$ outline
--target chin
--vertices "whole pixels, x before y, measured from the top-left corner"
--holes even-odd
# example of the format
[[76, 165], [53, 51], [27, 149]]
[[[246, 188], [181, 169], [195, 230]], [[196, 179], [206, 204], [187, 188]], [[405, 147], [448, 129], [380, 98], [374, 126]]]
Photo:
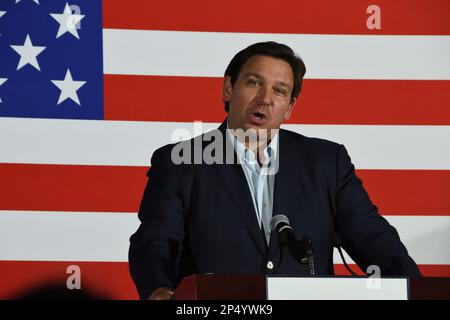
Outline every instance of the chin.
[[267, 129], [264, 127], [252, 124], [248, 124], [244, 126], [245, 131], [246, 130], [250, 129], [258, 131], [261, 129]]
[[264, 132], [265, 130], [264, 136], [266, 137], [271, 134], [268, 132], [272, 129], [270, 128], [254, 125], [249, 125], [244, 129], [248, 130], [252, 130], [259, 136], [262, 130]]

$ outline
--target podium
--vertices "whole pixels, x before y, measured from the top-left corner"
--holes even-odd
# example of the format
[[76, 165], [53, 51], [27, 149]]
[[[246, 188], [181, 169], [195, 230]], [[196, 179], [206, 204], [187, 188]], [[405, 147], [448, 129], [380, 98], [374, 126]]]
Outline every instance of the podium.
[[[307, 294], [311, 293], [309, 298], [321, 300], [340, 299], [371, 299], [369, 290], [369, 295], [365, 295], [364, 290], [360, 283], [365, 283], [369, 281], [376, 281], [376, 279], [364, 277], [300, 277], [253, 275], [195, 274], [183, 279], [174, 293], [174, 300], [266, 300], [271, 298], [282, 299], [286, 294], [280, 285], [283, 281], [290, 287], [303, 289]], [[405, 294], [399, 294], [398, 298], [390, 293], [387, 299], [401, 300], [406, 299], [412, 300], [443, 299], [450, 299], [450, 278], [425, 278], [397, 278], [393, 288], [400, 293], [405, 290]], [[307, 297], [301, 290], [297, 292], [291, 292], [288, 299], [301, 300]], [[381, 283], [385, 288], [385, 294], [393, 290], [385, 287], [391, 283], [390, 278], [381, 278]], [[374, 299], [386, 299], [381, 291], [373, 291], [379, 295], [374, 295]], [[349, 288], [363, 291], [349, 294]], [[340, 294], [337, 298], [333, 298], [335, 293]]]

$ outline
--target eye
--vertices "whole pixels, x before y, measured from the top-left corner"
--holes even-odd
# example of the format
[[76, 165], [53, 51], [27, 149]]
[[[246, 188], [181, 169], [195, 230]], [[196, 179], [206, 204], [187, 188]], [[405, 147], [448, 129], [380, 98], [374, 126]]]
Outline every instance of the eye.
[[274, 91], [277, 95], [284, 96], [288, 95], [287, 94], [287, 91], [285, 89], [276, 87], [275, 86]]
[[251, 85], [253, 86], [257, 86], [261, 85], [261, 82], [258, 80], [253, 78], [249, 78], [247, 82]]

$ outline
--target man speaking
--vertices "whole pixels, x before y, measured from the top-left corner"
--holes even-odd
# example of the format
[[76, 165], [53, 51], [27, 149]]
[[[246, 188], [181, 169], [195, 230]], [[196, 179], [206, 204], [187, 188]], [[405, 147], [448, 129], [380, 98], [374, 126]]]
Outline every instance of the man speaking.
[[[273, 42], [255, 43], [236, 54], [226, 69], [223, 84], [223, 98], [228, 116], [218, 129], [188, 141], [164, 146], [154, 152], [148, 181], [139, 211], [140, 227], [130, 239], [129, 262], [131, 274], [142, 299], [169, 299], [181, 279], [188, 275], [198, 273], [235, 274], [278, 274], [299, 276], [312, 274], [311, 265], [293, 254], [296, 245], [283, 245], [279, 228], [272, 231], [274, 220], [290, 230], [290, 234], [298, 239], [310, 239], [303, 248], [312, 255], [315, 275], [333, 275], [333, 250], [337, 233], [343, 247], [363, 271], [370, 265], [378, 265], [382, 276], [420, 276], [420, 272], [401, 241], [396, 230], [378, 212], [365, 190], [343, 145], [320, 139], [307, 137], [279, 128], [283, 121], [289, 119], [299, 94], [306, 69], [304, 63], [288, 46]], [[298, 245], [296, 252], [301, 254], [302, 245]], [[204, 158], [205, 154], [210, 154], [213, 160]]]

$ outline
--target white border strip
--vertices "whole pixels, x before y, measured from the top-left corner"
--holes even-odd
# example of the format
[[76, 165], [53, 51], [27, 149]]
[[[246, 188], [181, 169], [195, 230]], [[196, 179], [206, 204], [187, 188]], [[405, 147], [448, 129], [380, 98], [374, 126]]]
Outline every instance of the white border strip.
[[344, 35], [269, 34], [170, 31], [103, 29], [104, 74], [221, 77], [232, 57], [240, 50], [255, 42], [271, 40], [287, 44], [303, 58], [307, 67], [306, 78], [334, 79], [421, 79], [450, 80], [450, 36]]
[[408, 300], [408, 284], [407, 279], [394, 279], [390, 278], [386, 279], [379, 279], [351, 278], [319, 277], [315, 278], [301, 277], [287, 277], [269, 276], [267, 279], [267, 300]]
[[[13, 118], [0, 118], [0, 163], [72, 164], [79, 165], [102, 165], [149, 166], [151, 156], [156, 149], [172, 141], [172, 134], [184, 132], [193, 136], [218, 127], [219, 123], [206, 123], [196, 126], [192, 123], [160, 122], [68, 120]], [[404, 126], [372, 125], [287, 125], [283, 127], [308, 136], [318, 137], [344, 144], [348, 150], [353, 162], [358, 169], [450, 169], [450, 126]]]

